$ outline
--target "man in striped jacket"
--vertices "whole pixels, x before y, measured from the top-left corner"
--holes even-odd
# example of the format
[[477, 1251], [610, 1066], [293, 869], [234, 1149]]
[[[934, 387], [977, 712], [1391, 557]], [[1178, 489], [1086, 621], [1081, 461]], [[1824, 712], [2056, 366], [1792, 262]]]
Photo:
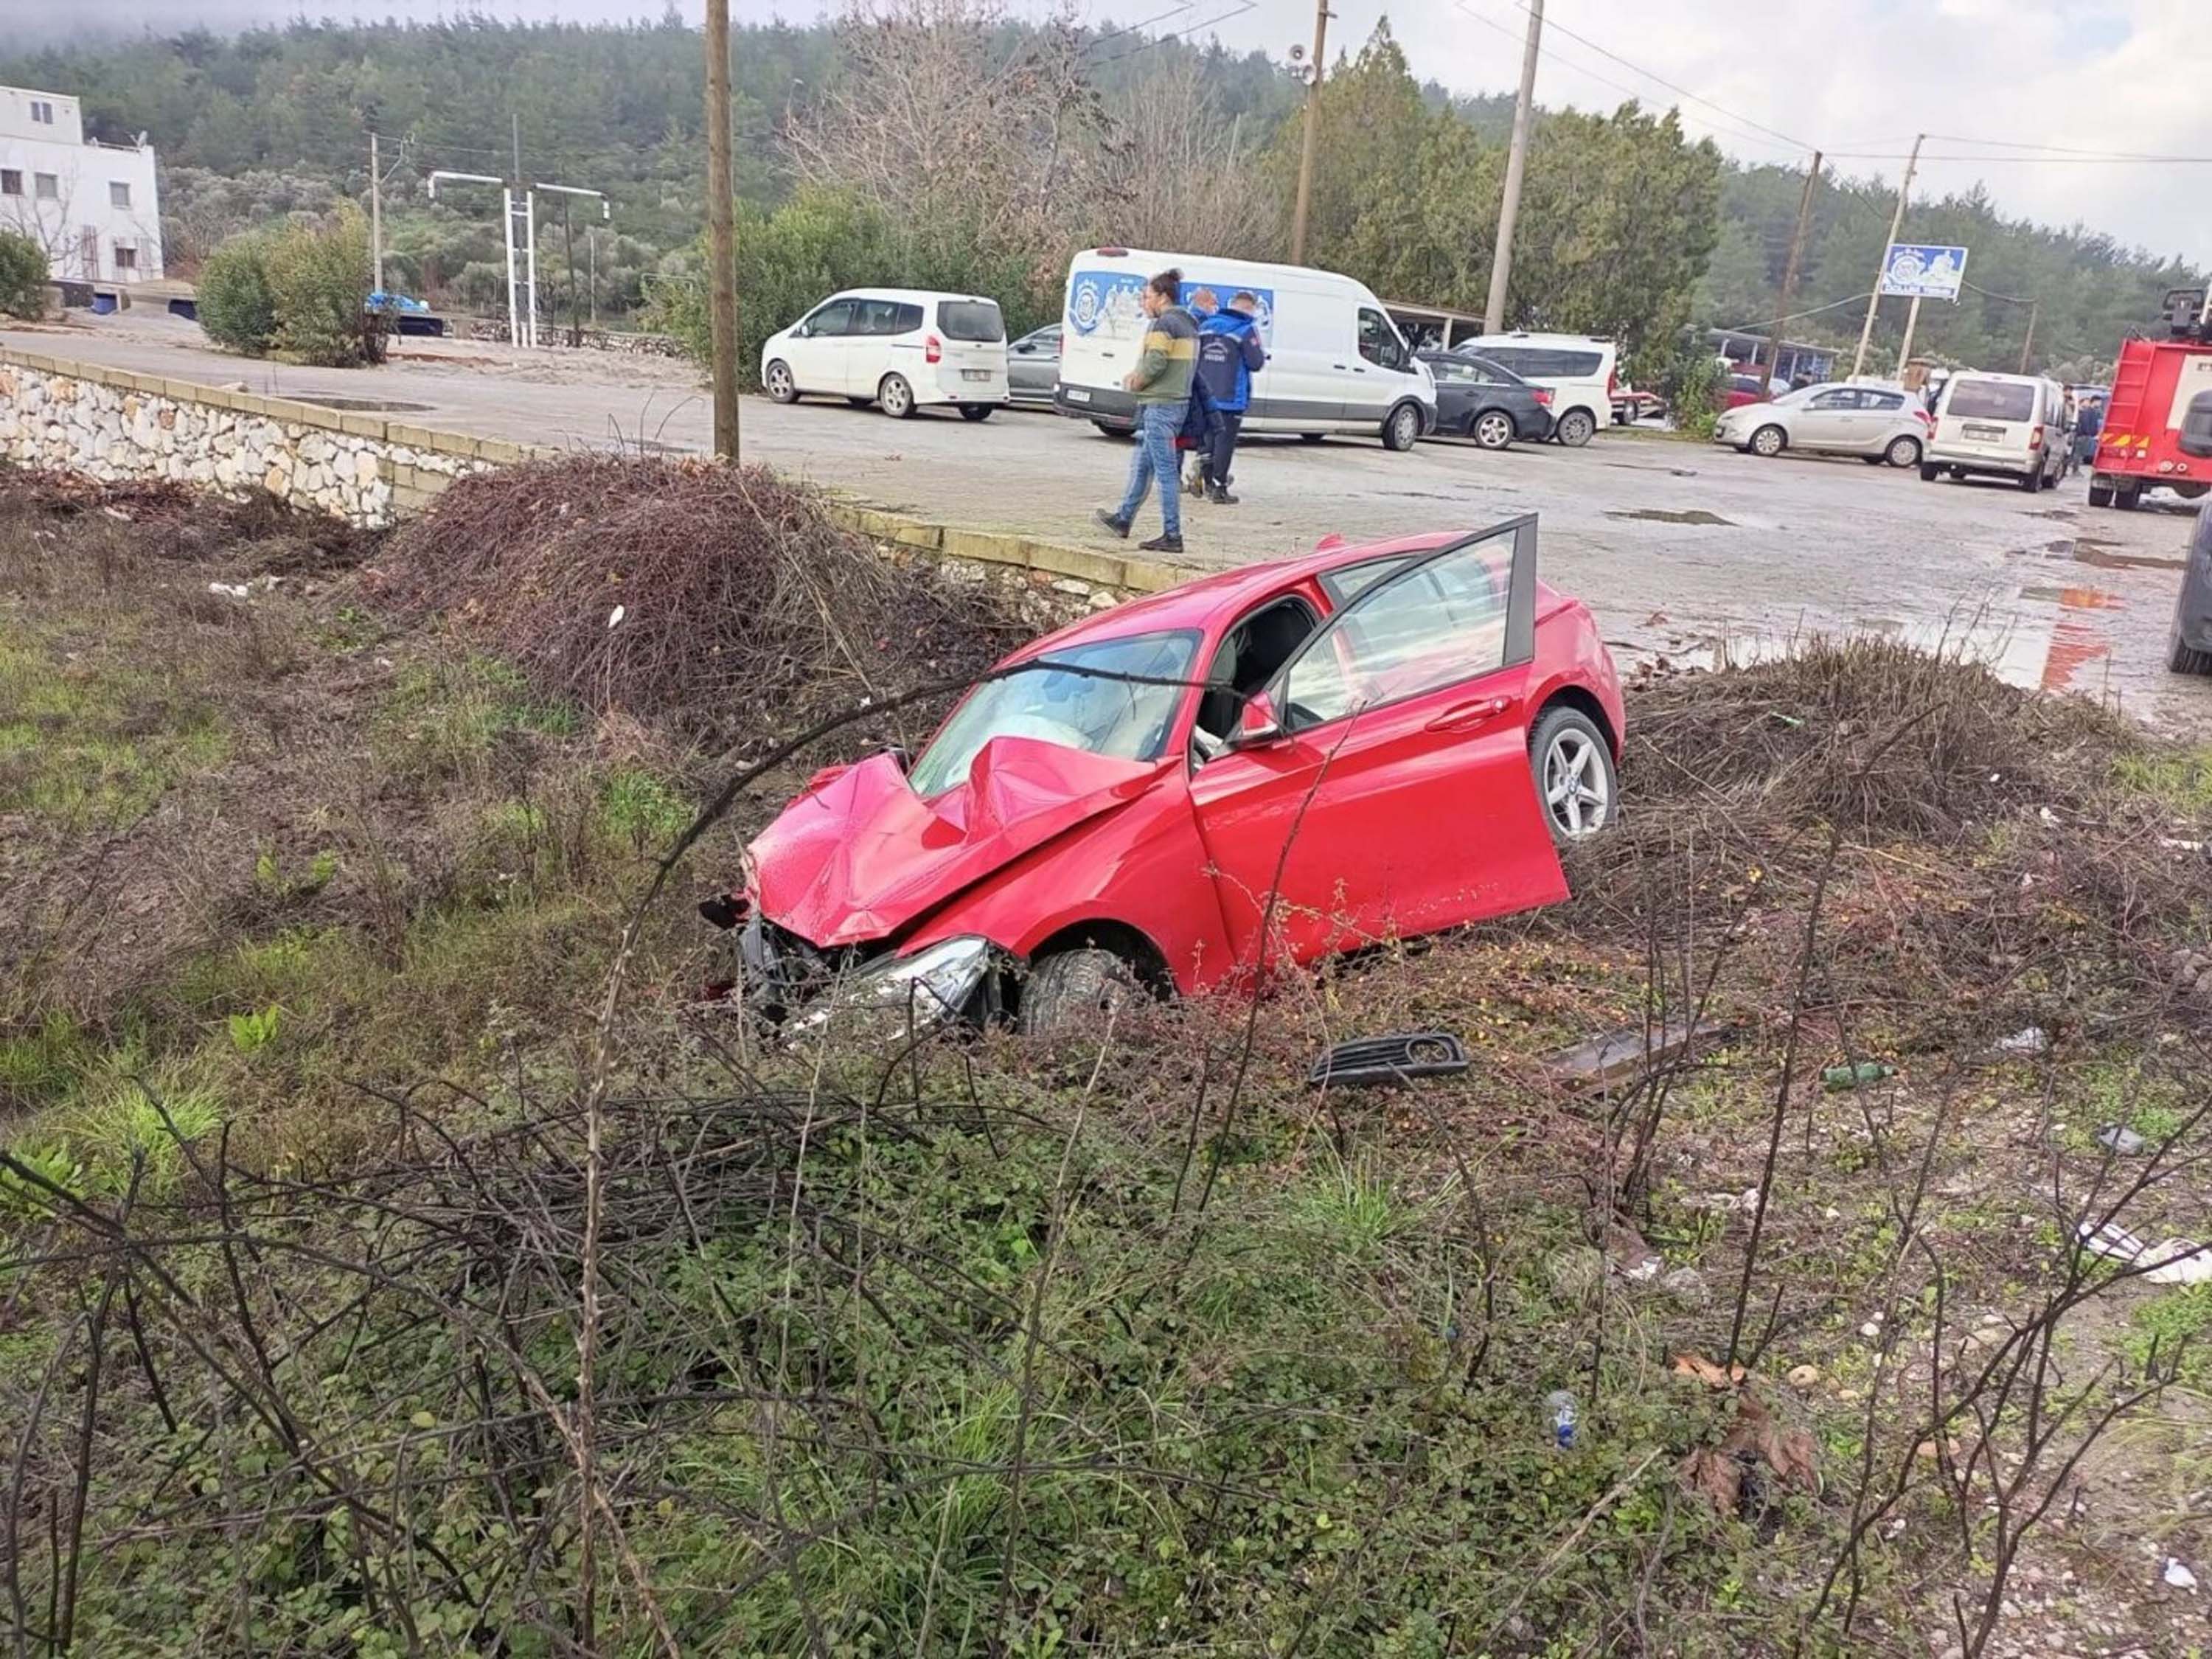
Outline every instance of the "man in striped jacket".
[[1179, 475], [1175, 442], [1189, 404], [1197, 359], [1197, 326], [1179, 302], [1181, 272], [1172, 268], [1152, 276], [1139, 298], [1148, 324], [1138, 362], [1123, 383], [1136, 396], [1136, 447], [1131, 460], [1125, 496], [1117, 509], [1096, 513], [1097, 520], [1117, 537], [1126, 538], [1147, 494], [1157, 483], [1161, 499], [1163, 535], [1139, 544], [1144, 550], [1175, 554], [1183, 551], [1180, 520]]

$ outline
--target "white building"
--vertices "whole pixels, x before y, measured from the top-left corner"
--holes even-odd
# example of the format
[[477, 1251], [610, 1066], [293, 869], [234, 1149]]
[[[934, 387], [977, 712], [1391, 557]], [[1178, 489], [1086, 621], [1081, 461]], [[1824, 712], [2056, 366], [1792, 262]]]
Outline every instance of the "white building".
[[0, 86], [0, 227], [29, 236], [45, 249], [55, 279], [113, 284], [155, 280], [163, 276], [155, 151], [143, 136], [134, 147], [86, 139], [79, 101], [73, 96]]

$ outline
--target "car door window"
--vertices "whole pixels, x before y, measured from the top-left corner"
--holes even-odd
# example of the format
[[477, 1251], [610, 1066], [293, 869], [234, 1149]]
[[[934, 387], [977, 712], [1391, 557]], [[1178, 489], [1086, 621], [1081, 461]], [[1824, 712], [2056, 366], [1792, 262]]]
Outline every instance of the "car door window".
[[1862, 404], [1864, 408], [1872, 411], [1894, 412], [1905, 406], [1903, 394], [1889, 392], [1869, 392], [1862, 393]]
[[891, 336], [900, 332], [901, 313], [904, 308], [898, 302], [886, 300], [866, 300], [857, 302], [853, 331], [859, 335], [877, 337]]
[[1808, 400], [1807, 408], [1825, 412], [1837, 412], [1859, 408], [1859, 394], [1856, 390], [1838, 389], [1823, 392]]
[[1394, 370], [1404, 368], [1406, 359], [1404, 345], [1387, 317], [1381, 312], [1363, 307], [1359, 311], [1358, 349], [1361, 356], [1370, 363]]
[[1500, 669], [1508, 660], [1515, 535], [1494, 535], [1421, 561], [1371, 586], [1304, 650], [1284, 677], [1279, 710], [1288, 729], [1300, 730]]
[[854, 319], [857, 302], [850, 300], [837, 300], [825, 304], [811, 315], [802, 325], [802, 332], [806, 337], [816, 338], [848, 336], [854, 331]]

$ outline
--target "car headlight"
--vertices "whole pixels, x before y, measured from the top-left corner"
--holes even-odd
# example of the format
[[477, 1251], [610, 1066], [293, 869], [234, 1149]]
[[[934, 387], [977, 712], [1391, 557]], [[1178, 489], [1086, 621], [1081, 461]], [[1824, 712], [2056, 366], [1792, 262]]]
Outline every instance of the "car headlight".
[[872, 1029], [878, 1023], [918, 1034], [957, 1017], [965, 1009], [991, 968], [994, 948], [981, 936], [962, 936], [940, 942], [910, 956], [884, 960], [841, 983], [818, 1006], [792, 1024], [794, 1035], [811, 1035], [825, 1030], [834, 1022]]

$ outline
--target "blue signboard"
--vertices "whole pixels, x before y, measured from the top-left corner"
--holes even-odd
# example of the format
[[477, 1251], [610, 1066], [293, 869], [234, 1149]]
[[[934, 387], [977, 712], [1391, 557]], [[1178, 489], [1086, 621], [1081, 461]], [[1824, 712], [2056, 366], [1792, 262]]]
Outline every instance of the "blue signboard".
[[1893, 243], [1889, 245], [1881, 275], [1881, 293], [1886, 295], [1899, 295], [1955, 301], [1959, 299], [1968, 252], [1966, 247]]
[[[1148, 279], [1142, 273], [1079, 270], [1070, 285], [1066, 325], [1079, 337], [1135, 337], [1144, 331], [1139, 298]], [[1178, 296], [1184, 306], [1192, 307], [1194, 296], [1210, 293], [1214, 310], [1225, 306], [1237, 292], [1248, 291], [1255, 295], [1257, 327], [1263, 343], [1272, 343], [1273, 290], [1232, 283], [1184, 280]]]

